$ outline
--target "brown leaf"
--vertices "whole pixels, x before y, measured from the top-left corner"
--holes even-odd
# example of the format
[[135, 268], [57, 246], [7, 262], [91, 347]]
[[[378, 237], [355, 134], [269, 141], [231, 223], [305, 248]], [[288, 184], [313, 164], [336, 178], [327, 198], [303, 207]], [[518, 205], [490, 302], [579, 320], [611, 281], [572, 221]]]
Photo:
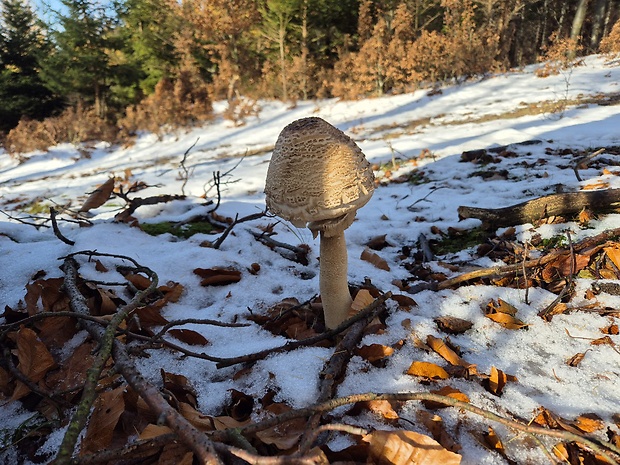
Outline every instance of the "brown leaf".
[[370, 444], [370, 456], [377, 465], [438, 465], [459, 465], [461, 461], [461, 456], [445, 449], [436, 441], [428, 436], [412, 431], [385, 431], [377, 430], [363, 437], [362, 440]]
[[445, 343], [442, 339], [436, 338], [429, 334], [427, 337], [426, 343], [429, 347], [452, 365], [455, 366], [461, 366], [467, 369], [472, 374], [476, 374], [476, 365], [468, 363], [449, 347]]
[[103, 272], [107, 272], [109, 271], [107, 267], [105, 267], [100, 260], [95, 260], [95, 267], [96, 271]]
[[184, 290], [184, 286], [179, 283], [174, 282], [170, 281], [165, 285], [157, 287], [160, 292], [164, 295], [163, 299], [167, 302], [177, 302], [181, 296]]
[[440, 330], [446, 332], [450, 334], [459, 334], [463, 333], [468, 330], [473, 326], [473, 322], [459, 318], [448, 316], [439, 317], [434, 320]]
[[506, 328], [514, 330], [525, 328], [529, 325], [514, 316], [518, 310], [515, 307], [507, 303], [501, 299], [499, 299], [497, 304], [492, 300], [490, 301], [485, 310], [485, 316]]
[[394, 348], [380, 344], [373, 344], [364, 346], [355, 350], [355, 353], [371, 363], [384, 359], [390, 356], [394, 353]]
[[414, 299], [411, 298], [411, 297], [400, 294], [394, 294], [396, 295], [392, 295], [391, 299], [398, 303], [398, 306], [402, 309], [408, 310], [412, 308], [417, 306], [417, 304]]
[[97, 187], [91, 194], [80, 209], [79, 212], [88, 212], [89, 210], [97, 208], [104, 204], [110, 197], [113, 191], [115, 182], [114, 178], [109, 178], [105, 183]]
[[416, 419], [425, 426], [432, 435], [434, 439], [440, 443], [445, 449], [457, 453], [462, 449], [461, 445], [455, 442], [451, 435], [446, 430], [442, 419], [440, 416], [422, 409], [416, 411]]
[[55, 391], [67, 391], [72, 389], [79, 388], [86, 382], [87, 370], [93, 366], [94, 358], [93, 351], [95, 347], [95, 342], [84, 342], [77, 347], [69, 357], [61, 366], [60, 369], [52, 373], [45, 379], [49, 386], [53, 386]]
[[197, 410], [191, 405], [187, 403], [183, 402], [179, 402], [178, 407], [179, 411], [183, 417], [189, 421], [192, 425], [201, 431], [212, 431], [215, 429], [212, 417], [203, 414]]
[[229, 416], [238, 421], [245, 421], [249, 419], [252, 413], [254, 406], [254, 401], [253, 397], [240, 391], [234, 389], [230, 389], [231, 395], [230, 403], [226, 407], [226, 412]]
[[592, 341], [591, 340], [591, 345], [606, 345], [615, 346], [614, 342], [613, 341], [610, 337], [611, 336], [604, 336], [604, 337], [596, 339]]
[[369, 305], [373, 303], [375, 299], [372, 296], [368, 289], [360, 289], [357, 293], [351, 305], [351, 308], [349, 312], [349, 316], [352, 316], [362, 310]]
[[[48, 371], [56, 366], [54, 359], [44, 344], [38, 338], [35, 332], [31, 328], [21, 327], [17, 333], [16, 345], [17, 345], [18, 370], [24, 374], [27, 378], [36, 383], [42, 380]], [[24, 384], [18, 381], [14, 392], [11, 399], [16, 400], [21, 398], [30, 393], [30, 389]]]
[[545, 282], [549, 283], [559, 278], [567, 277], [577, 273], [588, 265], [590, 261], [590, 254], [576, 254], [564, 253], [548, 263], [542, 271], [542, 277]]
[[491, 300], [487, 305], [487, 313], [501, 313], [510, 315], [515, 316], [518, 310], [512, 305], [505, 301], [500, 298], [499, 297], [496, 304], [494, 300]]
[[507, 375], [503, 371], [496, 368], [497, 367], [492, 366], [490, 375], [485, 386], [489, 392], [498, 396], [501, 396], [504, 387], [507, 381]]
[[186, 376], [167, 372], [163, 369], [160, 370], [164, 387], [170, 394], [174, 395], [175, 399], [178, 401], [187, 403], [195, 407], [197, 406], [197, 393]]
[[126, 385], [122, 385], [111, 391], [107, 391], [99, 395], [95, 401], [93, 413], [92, 413], [81, 449], [82, 454], [99, 451], [109, 446], [112, 441], [114, 430], [122, 413], [125, 409], [125, 404], [123, 396], [126, 389]]
[[167, 332], [175, 338], [190, 345], [197, 345], [204, 346], [209, 345], [209, 341], [203, 336], [199, 333], [195, 331], [187, 329], [172, 329]]
[[572, 424], [580, 430], [589, 434], [601, 430], [605, 427], [605, 422], [597, 415], [592, 413], [590, 414], [585, 414], [581, 415], [574, 420]]
[[201, 285], [204, 286], [221, 286], [239, 282], [241, 279], [241, 272], [235, 269], [219, 268], [213, 268], [207, 269], [197, 268], [193, 272], [202, 278]]
[[435, 364], [428, 362], [414, 361], [407, 370], [407, 374], [426, 378], [431, 379], [447, 379], [449, 376], [445, 369]]
[[587, 351], [582, 353], [578, 353], [573, 356], [566, 361], [566, 364], [572, 367], [577, 367], [581, 362], [585, 356]]
[[[437, 390], [430, 390], [431, 393], [452, 398], [459, 401], [469, 403], [470, 400], [468, 396], [460, 391], [449, 386], [445, 386]], [[450, 406], [439, 402], [431, 401], [422, 401], [426, 408], [431, 410], [443, 408]]]
[[376, 236], [369, 240], [365, 245], [374, 250], [381, 250], [386, 247], [390, 245], [386, 240], [386, 234]]
[[495, 431], [490, 427], [488, 427], [488, 432], [482, 434], [482, 445], [492, 451], [499, 453], [502, 457], [507, 458], [506, 452], [503, 444], [501, 440]]
[[129, 282], [135, 286], [135, 288], [141, 291], [146, 289], [151, 285], [151, 280], [144, 276], [139, 274], [129, 273], [124, 276]]
[[620, 248], [616, 247], [605, 247], [603, 250], [607, 256], [613, 263], [616, 267], [616, 268], [620, 269]]
[[140, 434], [138, 438], [140, 440], [146, 440], [154, 438], [161, 435], [162, 435], [174, 432], [168, 426], [162, 425], [148, 424]]
[[600, 329], [600, 331], [604, 334], [612, 335], [616, 335], [620, 334], [619, 328], [617, 324], [613, 323], [609, 325]]
[[373, 400], [365, 403], [369, 410], [374, 413], [380, 416], [386, 420], [395, 420], [399, 418], [398, 414], [393, 408], [390, 402], [386, 400]]
[[360, 258], [365, 261], [369, 262], [377, 268], [387, 271], [390, 271], [390, 268], [386, 260], [382, 258], [378, 255], [370, 250], [371, 249], [366, 248], [362, 253]]

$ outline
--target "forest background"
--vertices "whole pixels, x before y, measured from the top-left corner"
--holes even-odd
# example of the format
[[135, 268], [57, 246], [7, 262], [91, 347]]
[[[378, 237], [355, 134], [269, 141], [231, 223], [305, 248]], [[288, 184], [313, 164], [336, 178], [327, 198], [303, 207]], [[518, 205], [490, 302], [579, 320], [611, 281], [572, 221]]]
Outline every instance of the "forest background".
[[270, 0], [121, 0], [110, 2], [87, 0], [62, 0], [63, 8], [42, 17], [27, 0], [0, 0], [0, 141], [9, 154], [40, 149], [59, 143], [91, 140], [122, 141], [143, 130], [159, 133], [170, 128], [202, 123], [211, 118], [213, 101], [227, 101], [226, 117], [242, 125], [243, 118], [256, 112], [259, 99], [278, 99], [295, 104], [296, 100], [332, 97], [352, 99], [406, 92], [506, 70], [545, 60], [550, 64], [538, 72], [553, 73], [557, 67], [574, 65], [582, 54], [620, 51], [620, 1], [614, 0]]

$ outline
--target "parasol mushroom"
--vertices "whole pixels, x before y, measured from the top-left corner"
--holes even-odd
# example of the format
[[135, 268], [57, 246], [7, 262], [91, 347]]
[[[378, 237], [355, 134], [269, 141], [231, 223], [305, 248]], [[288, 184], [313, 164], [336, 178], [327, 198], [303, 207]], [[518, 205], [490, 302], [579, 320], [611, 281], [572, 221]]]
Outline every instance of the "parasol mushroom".
[[310, 117], [295, 121], [284, 128], [278, 137], [268, 170], [265, 189], [267, 209], [274, 214], [290, 222], [297, 227], [308, 227], [315, 238], [320, 233], [320, 291], [326, 326], [331, 329], [336, 327], [347, 318], [352, 302], [347, 280], [347, 254], [344, 230], [353, 223], [357, 210], [370, 201], [374, 188], [374, 174], [362, 151], [351, 138], [319, 117]]

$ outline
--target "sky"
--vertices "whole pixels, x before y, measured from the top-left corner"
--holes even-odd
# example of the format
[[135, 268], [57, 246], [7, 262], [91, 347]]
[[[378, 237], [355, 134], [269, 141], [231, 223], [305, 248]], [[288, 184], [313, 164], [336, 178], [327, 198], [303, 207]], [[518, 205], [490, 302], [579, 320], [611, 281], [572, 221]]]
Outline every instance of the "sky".
[[[92, 191], [111, 176], [150, 185], [138, 195], [180, 194], [183, 182], [180, 161], [191, 146], [186, 162], [191, 174], [184, 188], [188, 199], [139, 208], [134, 214], [140, 223], [186, 220], [210, 211], [201, 196], [214, 199], [214, 190], [209, 188], [214, 172], [227, 173], [221, 186], [220, 216], [241, 217], [264, 210], [264, 181], [274, 143], [283, 127], [297, 118], [319, 116], [350, 135], [376, 167], [400, 160], [390, 179], [378, 168], [376, 192], [346, 233], [349, 283], [359, 285], [368, 279], [383, 292], [403, 293], [393, 282], [413, 279], [402, 256], [403, 245], [416, 249], [420, 235], [437, 239], [450, 228], [473, 228], [480, 224], [475, 218], [459, 221], [457, 207], [464, 205], [498, 209], [560, 190], [567, 192], [599, 187], [620, 188], [617, 154], [602, 152], [580, 174], [582, 181], [577, 181], [573, 167], [575, 156], [563, 148], [591, 153], [598, 147], [620, 146], [620, 105], [565, 107], [561, 112], [518, 115], [515, 110], [546, 101], [561, 104], [565, 99], [620, 92], [620, 69], [593, 55], [571, 72], [542, 79], [534, 75], [535, 66], [443, 88], [432, 97], [424, 89], [408, 94], [348, 102], [336, 100], [299, 101], [293, 106], [271, 101], [257, 101], [258, 113], [236, 124], [223, 118], [226, 103], [216, 102], [214, 120], [201, 127], [164, 135], [142, 134], [128, 147], [96, 142], [77, 147], [66, 143], [42, 152], [24, 154], [21, 162], [0, 152], [0, 232], [0, 302], [16, 307], [30, 278], [40, 269], [50, 278], [62, 276], [58, 258], [82, 249], [130, 256], [158, 273], [160, 282], [175, 281], [186, 286], [180, 301], [164, 307], [166, 319], [194, 317], [249, 322], [246, 328], [223, 328], [187, 325], [210, 341], [204, 351], [215, 356], [232, 357], [284, 344], [286, 338], [269, 333], [250, 320], [248, 310], [261, 315], [283, 299], [293, 297], [303, 302], [318, 294], [319, 244], [309, 231], [269, 217], [238, 225], [218, 250], [200, 245], [215, 238], [202, 233], [183, 241], [171, 235], [154, 237], [112, 219], [124, 202], [114, 198], [90, 213], [93, 226], [85, 229], [61, 220], [61, 232], [76, 243], [73, 247], [59, 241], [48, 227], [36, 229], [9, 217], [28, 218], [28, 212], [55, 206], [77, 210]], [[536, 315], [557, 297], [543, 289], [530, 289], [527, 301], [524, 291], [494, 286], [468, 285], [455, 290], [425, 291], [411, 296], [418, 305], [406, 310], [391, 302], [385, 332], [365, 336], [361, 345], [405, 343], [381, 368], [355, 355], [337, 395], [365, 392], [417, 392], [449, 385], [467, 394], [473, 405], [530, 420], [542, 406], [569, 420], [583, 413], [597, 413], [609, 427], [620, 403], [618, 352], [610, 345], [591, 346], [612, 319], [593, 313], [576, 311], [555, 317], [549, 324]], [[234, 388], [258, 399], [269, 389], [277, 390], [277, 400], [298, 408], [316, 401], [319, 374], [332, 349], [312, 347], [275, 355], [256, 363], [246, 375], [233, 379], [236, 368], [217, 369], [212, 362], [183, 358], [172, 352], [157, 351], [151, 359], [141, 359], [138, 365], [148, 379], [157, 382], [160, 366], [187, 377], [197, 391], [199, 408], [204, 414], [217, 415]], [[433, 320], [442, 315], [471, 320], [473, 328], [450, 339], [482, 374], [496, 367], [519, 379], [507, 385], [501, 398], [488, 393], [478, 382], [452, 378], [427, 386], [406, 372], [412, 361], [444, 362], [438, 355], [416, 348], [415, 338], [445, 337]], [[504, 459], [480, 446], [469, 431], [487, 431], [488, 421], [445, 408], [440, 413], [447, 428], [462, 446], [463, 464], [502, 464]], [[574, 241], [620, 226], [620, 215], [610, 214], [591, 221], [587, 230], [574, 223], [516, 226], [516, 240], [523, 244], [538, 234], [544, 239], [569, 233]], [[476, 256], [473, 249], [442, 256], [429, 264], [431, 269], [452, 277], [473, 268], [494, 266], [503, 263]], [[276, 240], [292, 245], [309, 244], [309, 265], [298, 264], [255, 240], [252, 233], [272, 225]], [[498, 298], [512, 304], [529, 329], [507, 331], [484, 316], [481, 307]], [[543, 452], [506, 429], [493, 424], [504, 441], [510, 458], [520, 463], [546, 463]], [[203, 287], [193, 271], [197, 268], [228, 267], [241, 271], [241, 282], [221, 287]], [[460, 160], [463, 151], [509, 145], [514, 157], [500, 156], [489, 167]], [[104, 261], [110, 271], [103, 273], [86, 260], [79, 261], [82, 276], [105, 282], [121, 281], [113, 260]], [[361, 258], [371, 238], [384, 234], [388, 246], [376, 252], [389, 266], [389, 272]], [[415, 419], [421, 405], [411, 402], [402, 409], [400, 426], [429, 434]], [[576, 279], [577, 293], [570, 305], [577, 307], [592, 304], [585, 296], [593, 281]], [[345, 418], [341, 421], [367, 428], [386, 427], [371, 414]], [[3, 422], [18, 425], [28, 413], [12, 402]], [[619, 308], [620, 297], [604, 293], [597, 296], [598, 305]], [[354, 440], [342, 432], [328, 444], [335, 450], [347, 447]], [[422, 183], [389, 182], [414, 171]], [[578, 368], [567, 365], [566, 360], [580, 352], [588, 352]], [[61, 433], [49, 436], [45, 446], [54, 451]], [[255, 262], [261, 266], [257, 274], [246, 271]], [[494, 169], [498, 176], [481, 175]], [[609, 337], [618, 345], [620, 336]]]

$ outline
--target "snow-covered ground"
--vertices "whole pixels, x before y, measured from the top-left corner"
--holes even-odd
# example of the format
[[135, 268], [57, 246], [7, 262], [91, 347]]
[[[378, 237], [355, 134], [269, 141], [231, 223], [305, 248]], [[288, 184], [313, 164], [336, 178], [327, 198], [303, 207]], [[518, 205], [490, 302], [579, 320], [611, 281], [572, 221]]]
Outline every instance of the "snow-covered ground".
[[[188, 199], [139, 208], [134, 215], [142, 222], [178, 221], [209, 211], [201, 195], [214, 200], [215, 189], [208, 190], [215, 171], [227, 174], [221, 187], [220, 216], [240, 217], [264, 210], [264, 181], [273, 145], [284, 125], [303, 116], [319, 116], [351, 135], [374, 165], [389, 163], [394, 155], [405, 162], [392, 174], [392, 179], [416, 169], [425, 173], [422, 184], [382, 182], [346, 234], [349, 256], [349, 283], [360, 285], [367, 277], [380, 290], [402, 293], [392, 282], [412, 278], [399, 256], [403, 246], [415, 247], [420, 234], [436, 238], [430, 228], [470, 228], [479, 225], [478, 219], [458, 221], [457, 208], [462, 205], [492, 208], [503, 207], [561, 190], [568, 192], [601, 182], [611, 188], [620, 188], [620, 175], [603, 173], [600, 166], [579, 170], [583, 181], [577, 181], [572, 166], [575, 156], [555, 151], [564, 147], [594, 151], [599, 147], [620, 146], [620, 105], [586, 104], [568, 107], [561, 112], [515, 116], [510, 113], [529, 104], [620, 93], [620, 67], [606, 66], [604, 58], [593, 56], [570, 72], [542, 79], [534, 76], [534, 67], [445, 88], [430, 97], [426, 91], [352, 102], [333, 100], [299, 102], [293, 109], [276, 102], [259, 102], [259, 113], [239, 127], [219, 117], [203, 127], [162, 137], [143, 135], [130, 148], [99, 144], [80, 148], [66, 144], [28, 155], [22, 164], [0, 153], [0, 210], [14, 217], [27, 218], [27, 212], [53, 205], [78, 210], [89, 192], [112, 176], [153, 186], [136, 195], [181, 194], [182, 181], [180, 162], [193, 143], [185, 164], [192, 171], [184, 189]], [[472, 404], [510, 416], [531, 420], [540, 406], [570, 420], [584, 413], [596, 413], [612, 426], [612, 415], [620, 413], [620, 354], [610, 345], [591, 346], [589, 340], [601, 337], [600, 327], [610, 325], [610, 318], [593, 313], [577, 312], [554, 317], [549, 324], [536, 315], [557, 297], [549, 291], [530, 289], [528, 305], [523, 290], [474, 285], [436, 292], [427, 290], [413, 296], [418, 305], [409, 311], [392, 308], [384, 334], [366, 336], [362, 343], [391, 345], [402, 339], [406, 343], [379, 369], [355, 355], [337, 394], [422, 391], [430, 389], [405, 372], [414, 359], [443, 363], [438, 355], [421, 351], [413, 344], [414, 335], [425, 340], [427, 335], [443, 337], [433, 320], [439, 316], [457, 316], [475, 323], [466, 333], [450, 337], [466, 358], [485, 374], [494, 366], [519, 379], [507, 385], [501, 397], [493, 396], [477, 383], [460, 379], [438, 382], [434, 388], [447, 384], [468, 394]], [[307, 267], [289, 260], [257, 241], [249, 231], [276, 221], [270, 217], [238, 225], [218, 250], [199, 245], [215, 238], [201, 233], [183, 241], [169, 235], [155, 237], [112, 219], [124, 202], [115, 197], [94, 212], [92, 228], [61, 221], [62, 234], [76, 243], [73, 247], [60, 242], [49, 227], [37, 229], [0, 214], [0, 304], [15, 307], [24, 296], [24, 287], [39, 269], [51, 277], [62, 277], [59, 258], [81, 249], [129, 256], [158, 273], [160, 282], [175, 281], [186, 286], [181, 299], [164, 307], [168, 320], [192, 317], [245, 322], [250, 309], [257, 314], [289, 296], [305, 301], [318, 293], [318, 243], [307, 229], [297, 229], [283, 222], [275, 225], [276, 240], [294, 245], [306, 242], [311, 248]], [[278, 390], [278, 399], [300, 408], [316, 400], [320, 370], [333, 349], [305, 348], [259, 360], [249, 374], [233, 381], [234, 367], [217, 370], [214, 363], [159, 350], [156, 357], [138, 361], [147, 377], [158, 381], [160, 368], [187, 376], [197, 391], [200, 410], [208, 415], [218, 412], [233, 388], [259, 399], [269, 387]], [[187, 325], [205, 336], [211, 344], [204, 351], [215, 356], [232, 357], [279, 345], [286, 341], [253, 324], [242, 329]], [[502, 159], [496, 168], [507, 170], [504, 175], [485, 179], [475, 175], [484, 167], [460, 159], [463, 151], [509, 145], [518, 157]], [[498, 297], [519, 308], [518, 316], [529, 325], [528, 331], [510, 331], [485, 318], [480, 307]], [[574, 241], [620, 225], [620, 215], [607, 215], [591, 222], [588, 230], [573, 222], [536, 228], [544, 239], [570, 230]], [[233, 267], [243, 272], [240, 283], [221, 287], [202, 287], [194, 268]], [[463, 445], [463, 464], [506, 463], [498, 454], [486, 450], [464, 430], [454, 438]], [[509, 456], [519, 463], [543, 463], [547, 460], [539, 448], [526, 448], [511, 431], [499, 428]], [[382, 270], [359, 258], [371, 238], [385, 233], [389, 246], [377, 252], [389, 265], [390, 271]], [[79, 272], [84, 276], [107, 281], [123, 280], [114, 270], [103, 275], [84, 259]], [[18, 425], [24, 413], [13, 404], [3, 404], [3, 425]], [[487, 267], [493, 264], [490, 259], [476, 259], [471, 251], [443, 258]], [[447, 408], [440, 413], [451, 432], [465, 416]], [[578, 292], [571, 305], [578, 306], [591, 281], [577, 280]], [[598, 296], [600, 304], [617, 309], [620, 298], [603, 294]], [[517, 227], [518, 239], [527, 241], [534, 233], [531, 224]], [[418, 403], [411, 403], [400, 414], [415, 423]], [[568, 366], [565, 360], [588, 349], [587, 355], [577, 367]], [[467, 414], [467, 422], [486, 432], [487, 421]], [[344, 435], [331, 444], [335, 448], [350, 444]], [[372, 426], [371, 416], [350, 420]], [[246, 271], [253, 262], [261, 266], [257, 274]], [[620, 163], [617, 153], [598, 156]], [[404, 427], [426, 432], [422, 426], [403, 423]], [[53, 448], [60, 438], [55, 434], [48, 445]], [[526, 146], [518, 143], [534, 140], [540, 142]], [[620, 336], [611, 336], [620, 345]]]

